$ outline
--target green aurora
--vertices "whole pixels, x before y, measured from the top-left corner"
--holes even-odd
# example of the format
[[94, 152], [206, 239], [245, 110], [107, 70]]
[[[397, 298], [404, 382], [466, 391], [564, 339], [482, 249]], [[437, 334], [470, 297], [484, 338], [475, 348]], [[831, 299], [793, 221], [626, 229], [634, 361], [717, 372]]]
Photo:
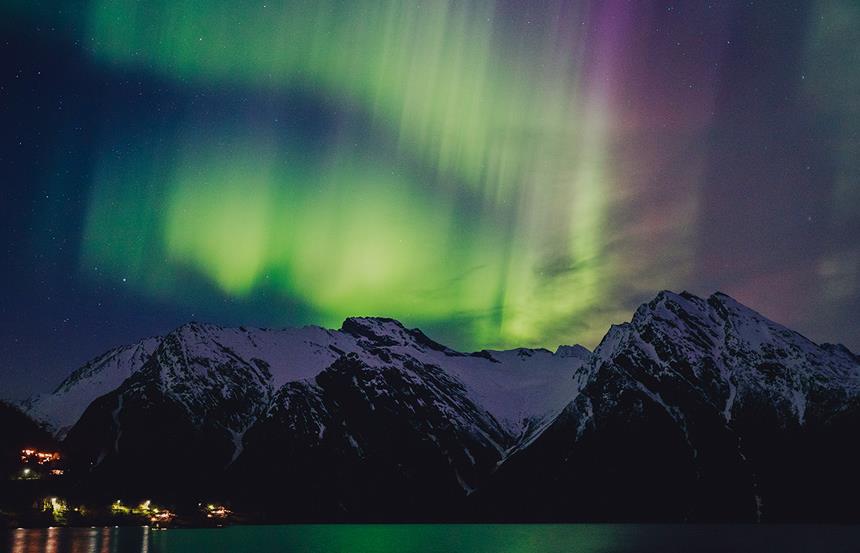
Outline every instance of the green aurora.
[[[607, 192], [614, 182], [606, 157], [607, 108], [599, 90], [582, 85], [573, 55], [587, 37], [547, 31], [551, 18], [513, 45], [504, 38], [512, 31], [495, 22], [493, 3], [428, 2], [299, 2], [283, 7], [260, 5], [250, 11], [227, 2], [170, 1], [147, 4], [103, 1], [92, 4], [89, 21], [94, 56], [103, 63], [144, 67], [180, 81], [318, 95], [365, 124], [344, 124], [340, 135], [316, 156], [307, 155], [291, 134], [290, 123], [263, 125], [235, 119], [217, 129], [197, 133], [202, 121], [191, 120], [157, 149], [140, 146], [130, 161], [103, 160], [97, 173], [85, 230], [83, 267], [101, 266], [100, 276], [131, 278], [152, 295], [182, 300], [184, 284], [171, 276], [179, 268], [202, 275], [231, 297], [244, 298], [265, 289], [309, 303], [315, 322], [330, 326], [353, 314], [388, 315], [421, 325], [458, 318], [468, 326], [465, 346], [547, 345], [570, 339], [553, 333], [594, 310], [606, 294], [611, 265], [601, 254]], [[369, 136], [380, 137], [385, 146], [356, 147]], [[595, 66], [613, 54], [608, 47], [596, 52]]]
[[[776, 9], [736, 1], [691, 5], [646, 1], [384, 0], [318, 0], [234, 2], [223, 0], [80, 0], [64, 3], [11, 1], [4, 8], [20, 49], [9, 54], [11, 75], [32, 55], [32, 70], [10, 86], [16, 145], [26, 157], [6, 156], [7, 167], [22, 189], [9, 197], [15, 305], [39, 304], [28, 333], [35, 336], [58, 321], [80, 318], [81, 327], [56, 327], [83, 359], [110, 343], [164, 331], [191, 318], [236, 325], [335, 327], [352, 315], [393, 317], [459, 349], [596, 345], [611, 323], [629, 320], [632, 309], [661, 289], [686, 289], [704, 296], [718, 289], [817, 340], [838, 340], [857, 348], [854, 329], [860, 288], [858, 121], [857, 43], [860, 6], [850, 0], [821, 1]], [[49, 363], [33, 341], [11, 346], [31, 369]]]

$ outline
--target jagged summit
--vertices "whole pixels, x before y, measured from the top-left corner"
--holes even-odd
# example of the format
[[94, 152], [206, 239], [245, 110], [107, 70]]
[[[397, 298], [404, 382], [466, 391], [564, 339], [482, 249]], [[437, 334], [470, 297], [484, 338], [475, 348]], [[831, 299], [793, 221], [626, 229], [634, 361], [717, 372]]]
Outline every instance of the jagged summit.
[[418, 328], [408, 329], [400, 322], [392, 318], [376, 317], [349, 317], [343, 322], [340, 331], [359, 337], [367, 339], [378, 345], [387, 346], [410, 346], [442, 352], [448, 355], [462, 355], [429, 338]]
[[587, 359], [591, 356], [592, 352], [582, 345], [577, 344], [575, 345], [559, 345], [555, 352], [555, 355], [563, 357], [571, 357], [583, 359]]
[[172, 331], [179, 333], [186, 332], [197, 333], [221, 330], [223, 327], [214, 323], [210, 323], [205, 321], [189, 320]]
[[807, 413], [808, 398], [817, 396], [823, 389], [860, 391], [860, 378], [855, 357], [846, 350], [818, 345], [802, 335], [770, 320], [723, 293], [716, 293], [705, 299], [686, 292], [679, 294], [663, 290], [652, 300], [641, 305], [635, 312], [631, 322], [613, 326], [595, 351], [594, 369], [632, 366], [658, 380], [674, 377], [681, 378], [684, 386], [691, 386], [715, 405], [721, 405], [725, 419], [730, 420], [734, 409], [745, 397], [767, 392], [774, 407], [791, 411], [802, 424]]
[[349, 328], [355, 328], [359, 327], [364, 328], [383, 329], [394, 332], [407, 330], [404, 324], [395, 319], [387, 317], [375, 317], [353, 316], [346, 318], [342, 324], [341, 329], [345, 331]]

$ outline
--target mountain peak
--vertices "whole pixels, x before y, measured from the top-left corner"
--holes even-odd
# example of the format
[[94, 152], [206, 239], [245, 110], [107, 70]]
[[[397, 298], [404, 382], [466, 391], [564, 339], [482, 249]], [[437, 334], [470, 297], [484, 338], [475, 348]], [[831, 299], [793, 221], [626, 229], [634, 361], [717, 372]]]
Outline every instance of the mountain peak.
[[374, 328], [379, 329], [384, 328], [406, 330], [405, 326], [399, 321], [393, 318], [383, 317], [351, 316], [345, 319], [341, 326], [341, 330], [346, 331], [350, 328], [360, 327], [365, 328]]
[[173, 333], [182, 335], [188, 333], [198, 335], [205, 334], [214, 331], [220, 330], [224, 327], [211, 323], [209, 323], [193, 320], [183, 324], [175, 329]]
[[591, 351], [579, 344], [574, 345], [559, 345], [554, 355], [567, 358], [571, 357], [586, 360], [591, 356]]
[[726, 293], [720, 291], [716, 291], [707, 298], [710, 303], [719, 303], [729, 307], [737, 308], [738, 307], [751, 311], [753, 310]]
[[356, 336], [368, 338], [375, 342], [392, 343], [399, 343], [402, 335], [408, 332], [404, 325], [395, 319], [382, 317], [348, 317], [343, 322], [340, 329], [343, 332]]
[[341, 331], [361, 338], [366, 338], [381, 346], [391, 346], [412, 344], [420, 347], [438, 351], [451, 355], [458, 355], [457, 353], [443, 345], [436, 342], [428, 337], [418, 328], [408, 329], [400, 322], [392, 318], [378, 317], [348, 317], [341, 326]]
[[662, 290], [650, 301], [642, 304], [635, 310], [631, 323], [635, 326], [646, 324], [654, 319], [669, 320], [681, 319], [687, 321], [692, 317], [697, 318], [704, 318], [710, 310], [706, 301], [699, 297], [684, 290], [680, 294], [666, 290]]
[[681, 292], [677, 292], [667, 289], [663, 289], [658, 292], [655, 297], [656, 299], [667, 298], [671, 299], [678, 298], [691, 299], [698, 297], [686, 290], [682, 290]]
[[[732, 419], [734, 407], [762, 390], [766, 391], [775, 408], [792, 411], [801, 425], [807, 419], [806, 398], [824, 389], [858, 390], [857, 358], [843, 348], [818, 345], [798, 333], [772, 321], [724, 293], [717, 292], [705, 299], [686, 292], [661, 291], [654, 299], [639, 306], [629, 324], [613, 325], [595, 352], [595, 362], [607, 367], [620, 366], [629, 378], [644, 378], [639, 384], [645, 387], [680, 376], [684, 386], [694, 383], [693, 388], [705, 395], [710, 403], [724, 405], [723, 416], [727, 421]], [[638, 371], [639, 377], [629, 376]]]
[[698, 319], [701, 324], [716, 315], [721, 319], [745, 320], [751, 322], [764, 323], [782, 328], [783, 327], [725, 293], [717, 291], [705, 299], [687, 291], [677, 293], [667, 290], [662, 290], [650, 301], [640, 305], [635, 312], [631, 322], [635, 324], [642, 324], [655, 318], [665, 320], [674, 320], [679, 319], [688, 323], [693, 319]]

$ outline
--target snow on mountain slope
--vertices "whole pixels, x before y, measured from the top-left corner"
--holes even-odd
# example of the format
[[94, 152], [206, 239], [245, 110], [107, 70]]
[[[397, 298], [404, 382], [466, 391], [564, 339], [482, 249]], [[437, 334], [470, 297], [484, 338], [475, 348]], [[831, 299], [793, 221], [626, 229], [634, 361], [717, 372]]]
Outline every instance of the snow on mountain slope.
[[127, 378], [138, 371], [160, 343], [160, 338], [147, 338], [135, 344], [117, 347], [95, 358], [76, 370], [51, 393], [40, 394], [28, 399], [23, 404], [25, 411], [35, 419], [47, 423], [51, 430], [61, 437], [78, 419], [87, 407], [94, 399], [115, 389]]
[[[553, 418], [575, 397], [580, 384], [572, 376], [590, 357], [590, 352], [582, 346], [560, 346], [555, 354], [545, 349], [521, 348], [503, 351], [485, 351], [469, 354], [459, 353], [432, 341], [417, 329], [406, 329], [399, 322], [388, 319], [352, 318], [345, 322], [343, 329], [379, 343], [385, 343], [392, 352], [410, 356], [424, 363], [438, 366], [464, 383], [475, 401], [487, 410], [515, 436], [529, 432], [529, 428], [542, 421]], [[379, 363], [370, 359], [369, 363]]]
[[[246, 434], [243, 453], [234, 469], [236, 476], [245, 481], [245, 475], [257, 471], [264, 475], [282, 466], [313, 466], [329, 475], [325, 487], [315, 482], [305, 505], [318, 501], [323, 490], [347, 510], [368, 508], [362, 496], [372, 496], [382, 505], [404, 500], [404, 494], [412, 494], [416, 502], [441, 493], [446, 487], [452, 498], [471, 492], [500, 460], [512, 441], [512, 436], [481, 406], [470, 399], [467, 390], [457, 378], [435, 365], [422, 363], [413, 357], [377, 348], [378, 361], [372, 364], [366, 355], [347, 354], [311, 380], [288, 383], [277, 392], [269, 409]], [[294, 497], [299, 492], [293, 482], [283, 491]]]
[[[159, 366], [163, 389], [199, 417], [221, 402], [230, 400], [233, 387], [225, 370], [261, 371], [260, 392], [267, 402], [273, 393], [287, 383], [311, 379], [345, 355], [353, 354], [370, 367], [380, 367], [397, 361], [380, 357], [377, 352], [383, 348], [395, 357], [406, 356], [428, 365], [437, 366], [462, 382], [473, 400], [484, 408], [515, 436], [530, 432], [542, 421], [550, 420], [575, 396], [578, 384], [572, 377], [591, 354], [582, 346], [563, 346], [554, 354], [546, 350], [483, 351], [475, 354], [459, 353], [433, 341], [417, 329], [407, 329], [393, 318], [346, 318], [340, 331], [311, 326], [285, 329], [231, 328], [193, 322], [178, 328], [164, 337], [148, 339], [136, 345], [113, 350], [92, 361], [77, 371], [52, 394], [43, 394], [28, 401], [25, 406], [32, 416], [63, 432], [76, 421], [93, 399], [115, 389], [150, 360]], [[250, 419], [228, 423], [239, 441], [243, 427], [252, 423]]]
[[580, 346], [575, 355], [565, 355], [569, 350], [554, 353], [541, 349], [522, 349], [503, 351], [484, 351], [478, 356], [468, 356], [445, 365], [446, 370], [456, 376], [474, 392], [476, 400], [489, 411], [516, 436], [525, 439], [544, 423], [552, 420], [577, 394], [583, 381], [572, 378], [590, 357], [590, 352]]
[[674, 380], [692, 388], [705, 400], [720, 411], [728, 423], [736, 410], [746, 400], [765, 398], [774, 409], [790, 412], [799, 424], [804, 424], [810, 402], [821, 407], [860, 394], [860, 365], [848, 350], [840, 346], [820, 346], [801, 335], [774, 322], [722, 293], [715, 293], [705, 300], [685, 292], [680, 294], [663, 291], [653, 300], [639, 307], [629, 323], [614, 325], [596, 350], [590, 369], [592, 376], [603, 367], [618, 366], [618, 358], [636, 367], [639, 383], [649, 389], [655, 388], [649, 384]]
[[265, 363], [271, 376], [271, 385], [277, 388], [288, 382], [313, 377], [343, 354], [360, 350], [353, 336], [313, 326], [283, 329], [250, 328], [246, 327], [230, 328], [200, 323], [189, 323], [177, 329], [185, 356], [189, 359], [206, 359], [210, 362], [235, 358], [251, 361], [257, 358]]
[[[76, 406], [89, 405], [63, 442], [81, 468], [111, 486], [124, 483], [149, 493], [148, 485], [183, 490], [190, 496], [217, 483], [247, 494], [251, 503], [298, 494], [300, 508], [317, 503], [309, 518], [327, 520], [331, 513], [379, 513], [429, 517], [469, 495], [487, 509], [523, 520], [635, 520], [782, 520], [829, 501], [827, 513], [845, 513], [849, 501], [833, 501], [832, 488], [860, 462], [847, 446], [860, 421], [860, 359], [841, 345], [817, 344], [719, 293], [707, 298], [663, 292], [637, 309], [630, 322], [613, 326], [593, 354], [581, 346], [459, 353], [390, 318], [347, 318], [338, 331], [312, 327], [276, 330], [189, 323], [143, 345], [115, 349], [77, 371], [50, 397], [32, 401], [31, 411], [65, 401]], [[171, 452], [171, 474], [152, 473], [148, 468], [161, 462], [165, 451]], [[112, 475], [140, 474], [142, 481], [109, 480]]]

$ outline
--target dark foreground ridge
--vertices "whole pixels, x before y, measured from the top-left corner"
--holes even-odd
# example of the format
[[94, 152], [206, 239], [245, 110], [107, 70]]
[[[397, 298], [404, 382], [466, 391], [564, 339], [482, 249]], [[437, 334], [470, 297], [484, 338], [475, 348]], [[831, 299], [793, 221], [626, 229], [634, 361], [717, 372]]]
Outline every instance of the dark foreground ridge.
[[[86, 513], [112, 520], [171, 522], [150, 503], [195, 525], [223, 507], [235, 519], [258, 522], [313, 521], [759, 521], [860, 522], [860, 449], [855, 444], [860, 426], [860, 359], [841, 345], [817, 344], [719, 293], [706, 298], [664, 291], [636, 310], [631, 322], [613, 326], [593, 353], [580, 346], [562, 346], [556, 351], [522, 349], [461, 354], [392, 319], [351, 318], [337, 331], [312, 327], [282, 330], [227, 328], [191, 322], [167, 335], [109, 351], [73, 373], [55, 392], [30, 399], [23, 408], [52, 432], [50, 436], [17, 409], [4, 407], [2, 444], [7, 478], [2, 482], [0, 514], [8, 524], [87, 521]], [[57, 451], [43, 463], [22, 449]]]

